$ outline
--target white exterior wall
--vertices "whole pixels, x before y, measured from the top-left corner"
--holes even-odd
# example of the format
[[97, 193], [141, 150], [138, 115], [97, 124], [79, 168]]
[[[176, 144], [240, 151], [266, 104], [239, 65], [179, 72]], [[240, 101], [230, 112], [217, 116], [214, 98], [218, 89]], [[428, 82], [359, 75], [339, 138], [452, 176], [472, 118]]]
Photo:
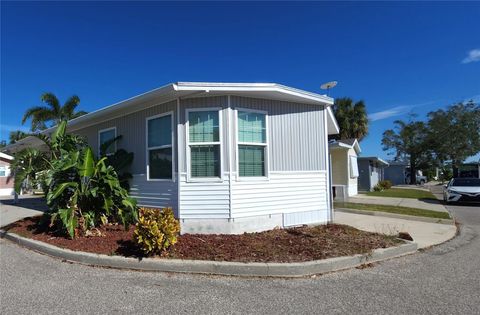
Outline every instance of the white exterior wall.
[[356, 151], [350, 148], [336, 148], [330, 150], [332, 159], [332, 180], [333, 185], [340, 185], [345, 186], [347, 191], [346, 193], [348, 197], [354, 196], [358, 194], [358, 178], [353, 178], [349, 175], [351, 174], [350, 156], [357, 156]]
[[[107, 128], [116, 127], [117, 135], [124, 136], [118, 143], [118, 147], [135, 153], [132, 168], [131, 195], [138, 200], [139, 205], [158, 207], [173, 206], [176, 216], [180, 219], [183, 233], [239, 233], [265, 230], [277, 227], [315, 223], [325, 223], [332, 220], [328, 192], [326, 115], [324, 110], [318, 106], [232, 96], [215, 96], [183, 99], [157, 104], [152, 100], [146, 109], [100, 122], [73, 132], [86, 137], [94, 149], [98, 147], [98, 131]], [[221, 146], [222, 174], [220, 179], [213, 181], [200, 181], [187, 178], [186, 117], [186, 109], [221, 108]], [[268, 146], [267, 161], [268, 169], [266, 178], [245, 179], [237, 176], [236, 144], [236, 108], [245, 108], [266, 111], [268, 116], [267, 120]], [[146, 118], [170, 111], [174, 111], [174, 158], [175, 170], [173, 179], [165, 181], [149, 181], [146, 177]]]
[[[221, 142], [222, 162], [222, 178], [217, 181], [196, 182], [187, 178], [187, 159], [180, 158], [179, 216], [182, 227], [182, 233], [238, 233], [258, 231], [287, 226], [316, 223], [327, 223], [331, 218], [328, 202], [329, 198], [326, 165], [326, 148], [325, 115], [321, 108], [268, 100], [250, 99], [231, 96], [180, 100], [179, 145], [179, 156], [186, 156], [186, 114], [187, 109], [206, 107], [221, 107], [223, 129]], [[237, 175], [236, 149], [237, 151], [236, 107], [267, 111], [267, 163], [268, 169], [266, 178], [242, 178]]]

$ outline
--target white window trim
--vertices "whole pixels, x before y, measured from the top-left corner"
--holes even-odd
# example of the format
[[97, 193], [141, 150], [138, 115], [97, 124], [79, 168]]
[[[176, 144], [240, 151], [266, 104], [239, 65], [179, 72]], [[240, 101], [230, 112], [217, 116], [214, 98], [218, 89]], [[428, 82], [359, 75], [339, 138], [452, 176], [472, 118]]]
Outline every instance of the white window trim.
[[[114, 138], [118, 137], [117, 136], [117, 131], [116, 126], [112, 127], [111, 127], [99, 130], [98, 133], [98, 156], [100, 156], [101, 152], [101, 141], [100, 143], [101, 136], [100, 138], [101, 133], [106, 132], [113, 130], [114, 130]], [[116, 141], [113, 143], [114, 147], [114, 152], [118, 151], [117, 150], [117, 145]], [[109, 153], [111, 154], [106, 154], [106, 156], [113, 155], [113, 153]]]
[[[206, 107], [204, 108], [187, 108], [185, 111], [185, 115], [186, 127], [185, 131], [186, 147], [186, 152], [187, 182], [223, 182], [224, 165], [223, 156], [223, 126], [222, 115], [223, 107]], [[191, 152], [190, 147], [191, 145], [195, 146], [206, 145], [219, 145], [220, 155], [220, 177], [191, 177]], [[217, 111], [219, 116], [219, 142], [194, 142], [190, 143], [189, 134], [189, 113], [194, 112], [200, 112], [203, 111]]]
[[[175, 151], [173, 148], [174, 138], [174, 111], [170, 111], [164, 113], [152, 116], [146, 118], [145, 131], [146, 166], [146, 175], [147, 181], [170, 182], [175, 182], [175, 164], [176, 160]], [[157, 149], [164, 149], [167, 148], [172, 148], [172, 178], [150, 178], [149, 169], [149, 151]], [[148, 124], [149, 120], [155, 119], [167, 116], [169, 115], [171, 116], [171, 144], [159, 146], [149, 147], [148, 142]]]
[[[348, 155], [348, 171], [349, 179], [357, 179], [359, 176], [358, 160], [358, 156], [354, 155]], [[357, 163], [357, 175], [352, 177], [352, 172], [353, 172], [351, 164], [352, 164], [352, 158], [356, 158], [355, 159]]]
[[[234, 130], [235, 134], [235, 145], [236, 167], [236, 181], [268, 181], [270, 178], [269, 159], [270, 161], [269, 152], [269, 116], [267, 111], [260, 110], [256, 110], [247, 108], [236, 107], [234, 110], [234, 116], [235, 126]], [[238, 111], [265, 114], [265, 124], [266, 136], [265, 143], [247, 142], [240, 142], [238, 136], [239, 132], [238, 125]], [[240, 176], [239, 163], [239, 145], [263, 146], [265, 151], [265, 164], [264, 166], [265, 176]]]

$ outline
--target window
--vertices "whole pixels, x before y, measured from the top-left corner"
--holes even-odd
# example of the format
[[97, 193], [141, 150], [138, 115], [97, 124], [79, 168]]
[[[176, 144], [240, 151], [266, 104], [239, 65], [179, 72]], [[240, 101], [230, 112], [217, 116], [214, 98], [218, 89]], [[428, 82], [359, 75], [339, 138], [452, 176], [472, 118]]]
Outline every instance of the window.
[[266, 113], [243, 111], [238, 110], [238, 152], [239, 176], [248, 177], [262, 177], [266, 176], [266, 152], [267, 148], [266, 133]]
[[6, 175], [6, 167], [4, 166], [0, 166], [0, 177], [5, 177]]
[[190, 152], [190, 177], [195, 178], [210, 178], [221, 177], [221, 164], [220, 141], [220, 129], [219, 122], [220, 110], [203, 110], [201, 111], [187, 111], [188, 115], [188, 145]]
[[172, 113], [152, 117], [147, 119], [147, 179], [150, 180], [155, 179], [159, 180], [172, 179], [173, 170], [172, 153], [172, 140], [173, 136], [172, 131]]
[[[99, 131], [99, 155], [101, 155], [102, 151], [103, 149], [106, 156], [114, 154], [116, 150], [116, 144], [115, 142], [111, 143], [112, 140], [115, 139], [116, 135], [116, 127], [105, 129]], [[109, 146], [105, 148], [103, 146], [106, 144]]]
[[350, 170], [350, 176], [351, 178], [355, 178], [359, 177], [358, 165], [357, 161], [357, 157], [355, 156], [349, 156]]

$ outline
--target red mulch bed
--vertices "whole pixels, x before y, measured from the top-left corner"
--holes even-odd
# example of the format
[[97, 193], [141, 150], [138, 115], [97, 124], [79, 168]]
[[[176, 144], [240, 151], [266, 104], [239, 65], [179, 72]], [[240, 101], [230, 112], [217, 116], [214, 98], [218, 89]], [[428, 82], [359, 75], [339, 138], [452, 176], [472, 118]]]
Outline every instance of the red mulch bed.
[[[276, 229], [269, 231], [257, 233], [247, 233], [240, 235], [219, 235], [187, 234], [179, 236], [179, 242], [161, 256], [166, 258], [224, 261], [255, 262], [300, 262], [342, 256], [367, 253], [377, 248], [384, 248], [398, 245], [403, 242], [390, 236], [362, 231], [348, 226], [335, 224], [330, 224], [311, 227], [301, 227], [285, 229]], [[60, 247], [78, 251], [92, 252], [101, 254], [140, 257], [142, 256], [132, 241], [133, 227], [126, 231], [122, 226], [114, 225], [103, 226], [98, 230], [105, 236], [82, 236], [72, 240], [55, 232], [49, 231], [47, 224], [41, 222], [40, 217], [35, 217], [18, 221], [4, 228], [10, 232]]]

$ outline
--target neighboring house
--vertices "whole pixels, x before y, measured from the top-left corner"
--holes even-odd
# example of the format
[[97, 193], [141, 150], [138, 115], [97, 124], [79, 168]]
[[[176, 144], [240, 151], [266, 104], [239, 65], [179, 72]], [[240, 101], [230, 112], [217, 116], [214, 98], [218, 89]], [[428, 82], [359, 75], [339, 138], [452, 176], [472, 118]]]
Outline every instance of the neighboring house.
[[409, 166], [410, 166], [408, 162], [402, 162], [392, 161], [387, 163], [389, 163], [389, 167], [384, 169], [384, 178], [385, 180], [389, 180], [392, 184], [393, 185], [403, 185], [408, 183], [410, 182], [406, 179], [409, 178]]
[[389, 166], [389, 163], [377, 157], [358, 157], [358, 166], [359, 170], [358, 187], [359, 191], [372, 191], [379, 181], [384, 180], [384, 172], [385, 168]]
[[358, 194], [358, 183], [359, 171], [358, 169], [357, 158], [361, 151], [359, 144], [357, 139], [348, 139], [346, 140], [331, 141], [329, 145], [331, 161], [332, 177], [332, 183], [334, 199], [344, 201], [350, 197]]
[[4, 196], [13, 195], [14, 189], [14, 183], [13, 179], [9, 180], [7, 179], [10, 175], [10, 165], [13, 158], [12, 156], [0, 152], [0, 196]]
[[[115, 136], [122, 135], [116, 146], [135, 153], [130, 171], [133, 175], [130, 192], [140, 205], [158, 207], [173, 207], [176, 217], [180, 220], [182, 233], [239, 233], [312, 223], [326, 223], [332, 221], [328, 152], [328, 135], [338, 133], [338, 126], [331, 110], [333, 98], [273, 83], [203, 83], [181, 82], [173, 83], [82, 116], [69, 122], [68, 131], [86, 137], [90, 145], [97, 150], [101, 144]], [[35, 141], [28, 138], [25, 143]]]

